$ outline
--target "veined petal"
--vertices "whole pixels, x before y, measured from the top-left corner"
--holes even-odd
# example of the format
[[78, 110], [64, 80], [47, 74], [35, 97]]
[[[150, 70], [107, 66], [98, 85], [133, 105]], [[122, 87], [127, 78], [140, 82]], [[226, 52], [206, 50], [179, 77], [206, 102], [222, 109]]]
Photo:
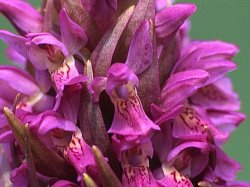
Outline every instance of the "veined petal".
[[87, 37], [84, 30], [78, 25], [73, 21], [70, 18], [66, 12], [65, 9], [62, 9], [60, 13], [60, 22], [61, 34], [62, 42], [66, 47], [68, 50], [70, 54], [74, 54], [84, 47], [87, 43]]
[[214, 127], [213, 126], [212, 122], [208, 119], [206, 115], [202, 108], [198, 107], [190, 106], [186, 105], [183, 109], [180, 115], [174, 119], [173, 126], [173, 136], [176, 138], [187, 140], [198, 140], [205, 141], [208, 137], [210, 132], [211, 133], [212, 133], [214, 139], [222, 142], [228, 139], [228, 133], [224, 133], [219, 131]]
[[44, 70], [48, 68], [50, 71], [53, 70], [57, 69], [62, 63], [65, 57], [69, 55], [69, 53], [67, 49], [63, 43], [50, 34], [48, 33], [31, 33], [26, 36], [29, 40], [30, 41], [25, 44], [29, 47], [28, 52], [29, 58], [31, 62], [36, 68], [40, 70]]
[[0, 11], [5, 15], [21, 34], [24, 34], [32, 32], [41, 32], [42, 30], [42, 25], [43, 19], [39, 12], [31, 6], [31, 5], [24, 1], [16, 0], [7, 0], [9, 1], [4, 0], [0, 0]]
[[[86, 9], [82, 4], [83, 0], [75, 0], [73, 1], [69, 0], [65, 0], [63, 1], [62, 2], [62, 7], [65, 8], [66, 11], [71, 19], [84, 29], [88, 38], [88, 42], [87, 46], [92, 50], [95, 48], [100, 38], [99, 32], [97, 28], [97, 26], [95, 22]], [[92, 0], [91, 0], [91, 1], [95, 2]]]
[[61, 100], [60, 105], [60, 109], [61, 109], [65, 119], [72, 121], [75, 124], [77, 124], [77, 120], [80, 103], [80, 87], [78, 90], [74, 90], [74, 89], [69, 87], [64, 93]]
[[173, 142], [172, 131], [171, 124], [167, 123], [161, 126], [161, 130], [160, 132], [156, 132], [152, 138], [152, 142], [154, 149], [154, 150], [162, 163], [166, 161], [167, 157], [169, 154], [173, 146]]
[[184, 104], [187, 98], [191, 96], [193, 94], [201, 87], [205, 84], [209, 77], [208, 73], [202, 70], [194, 70], [192, 71], [187, 71], [181, 72], [170, 77], [165, 84], [161, 92], [161, 98], [163, 102], [162, 106], [167, 109], [172, 107], [178, 104]]
[[13, 48], [9, 46], [6, 50], [6, 55], [9, 60], [18, 65], [22, 65], [20, 66], [23, 67], [26, 65], [27, 59], [21, 54]]
[[162, 168], [163, 178], [157, 181], [157, 184], [158, 182], [159, 186], [164, 187], [172, 186], [179, 187], [193, 187], [192, 182], [187, 178], [176, 170], [174, 167], [168, 166], [164, 164], [163, 164]]
[[182, 49], [182, 56], [183, 56], [188, 53], [190, 54], [191, 53], [195, 51], [199, 51], [200, 56], [199, 54], [197, 57], [205, 59], [209, 59], [211, 60], [216, 58], [227, 59], [229, 60], [239, 52], [239, 47], [233, 44], [224, 42], [222, 41], [217, 40], [215, 41], [191, 41], [186, 47]]
[[210, 154], [209, 156], [211, 149], [213, 152], [214, 148], [214, 147], [205, 142], [195, 141], [186, 141], [183, 143], [181, 143], [172, 149], [167, 158], [168, 163], [170, 163], [179, 171], [183, 174], [191, 178], [198, 176], [207, 166], [209, 164]]
[[56, 112], [52, 111], [45, 111], [45, 112], [38, 115], [30, 115], [25, 118], [26, 121], [30, 121], [30, 128], [32, 129], [36, 129], [37, 133], [41, 135], [45, 135], [46, 134], [50, 131], [54, 129], [60, 129], [66, 131], [70, 131], [72, 132], [76, 130], [76, 127], [74, 123], [70, 121], [66, 120]]
[[241, 170], [241, 168], [240, 164], [228, 156], [221, 148], [217, 147], [216, 152], [217, 161], [216, 162], [216, 166], [214, 172], [216, 175], [218, 177], [226, 181], [231, 181], [235, 180], [237, 172], [237, 171]]
[[[64, 89], [65, 85], [69, 85], [74, 84], [77, 82], [79, 82], [84, 81], [78, 76], [80, 76], [77, 69], [75, 65], [75, 60], [73, 56], [68, 56], [70, 57], [66, 57], [63, 63], [59, 68], [54, 71], [51, 72], [51, 77], [54, 84], [58, 93], [62, 92]], [[77, 77], [79, 77], [79, 80], [77, 80]]]
[[121, 162], [123, 169], [122, 182], [124, 187], [136, 187], [151, 186], [155, 187], [157, 186], [156, 181], [153, 176], [149, 168], [148, 154], [145, 150], [143, 146], [134, 148], [131, 149], [123, 152], [121, 158]]
[[151, 64], [153, 60], [153, 47], [151, 33], [150, 25], [149, 21], [144, 21], [138, 29], [133, 38], [131, 42], [131, 44], [126, 62], [128, 66], [135, 74], [139, 74], [146, 70]]
[[227, 187], [250, 187], [250, 183], [249, 182], [241, 181], [236, 181], [232, 182], [228, 182], [226, 186]]
[[65, 148], [64, 153], [64, 157], [69, 160], [69, 162], [73, 165], [77, 172], [80, 178], [87, 170], [87, 168], [86, 167], [91, 165], [94, 166], [95, 166], [95, 162], [91, 147], [83, 140], [82, 135], [79, 129], [77, 129], [75, 133], [72, 136], [71, 142], [67, 148]]
[[8, 44], [8, 46], [12, 48], [22, 55], [22, 56], [27, 57], [27, 46], [26, 48], [25, 44], [28, 40], [24, 37], [17, 35], [14, 34], [8, 31], [2, 30], [0, 30], [0, 39], [1, 39]]
[[240, 100], [238, 94], [234, 92], [232, 85], [232, 83], [230, 79], [226, 77], [224, 77], [211, 84], [199, 89], [196, 94], [191, 97], [191, 100], [193, 104], [199, 105], [209, 110], [218, 110], [235, 111], [240, 109]]
[[176, 158], [178, 155], [179, 154], [184, 150], [188, 148], [197, 148], [203, 150], [203, 152], [207, 152], [211, 149], [210, 148], [208, 144], [204, 142], [194, 141], [186, 141], [186, 142], [181, 144], [177, 146], [173, 149], [171, 151], [168, 156], [167, 161], [171, 161], [171, 160]]
[[238, 127], [246, 118], [245, 114], [244, 114], [240, 112], [228, 111], [210, 110], [209, 112], [208, 110], [208, 115], [209, 119], [213, 122], [214, 126], [219, 130], [223, 132], [230, 133]]
[[[163, 87], [161, 93], [161, 103], [158, 109], [158, 113], [155, 109], [157, 108], [151, 108], [153, 113], [157, 114], [160, 117], [154, 121], [158, 124], [160, 124], [167, 120], [168, 120], [172, 117], [173, 118], [180, 110], [183, 105], [184, 107], [185, 101], [186, 103], [187, 98], [194, 94], [197, 90], [205, 84], [209, 77], [208, 73], [202, 70], [193, 70], [191, 71], [186, 71], [177, 73], [171, 76], [167, 81]], [[165, 115], [165, 113], [171, 111], [172, 115]], [[161, 112], [162, 114], [159, 113]]]
[[180, 27], [188, 17], [190, 17], [196, 10], [196, 6], [193, 4], [181, 3], [171, 6], [167, 7], [156, 14], [155, 21], [156, 30], [157, 36], [158, 41], [165, 44], [169, 42], [174, 36]]
[[138, 79], [134, 73], [124, 64], [115, 63], [117, 64], [112, 65], [108, 72], [109, 74], [108, 79], [106, 85], [106, 91], [109, 95], [112, 101], [115, 106], [115, 112], [113, 122], [109, 132], [110, 133], [118, 134], [123, 136], [128, 135], [132, 136], [133, 135], [139, 135], [148, 134], [152, 129], [157, 130], [160, 128], [152, 122], [146, 115], [144, 111], [139, 98], [136, 92], [135, 86], [138, 85]]
[[12, 88], [18, 92], [20, 92], [26, 95], [33, 95], [39, 92], [40, 90], [39, 88], [33, 79], [29, 74], [24, 71], [13, 66], [1, 66], [0, 69], [0, 80], [5, 82]]
[[185, 48], [184, 48], [182, 56], [176, 64], [172, 73], [174, 73], [187, 70], [188, 69], [201, 69], [206, 71], [210, 74], [210, 78], [208, 82], [206, 83], [208, 84], [217, 80], [223, 76], [227, 73], [236, 69], [236, 64], [231, 61], [231, 58], [238, 52], [238, 48], [235, 46], [231, 44], [224, 43], [217, 41], [213, 41], [215, 42], [194, 42], [190, 44]]

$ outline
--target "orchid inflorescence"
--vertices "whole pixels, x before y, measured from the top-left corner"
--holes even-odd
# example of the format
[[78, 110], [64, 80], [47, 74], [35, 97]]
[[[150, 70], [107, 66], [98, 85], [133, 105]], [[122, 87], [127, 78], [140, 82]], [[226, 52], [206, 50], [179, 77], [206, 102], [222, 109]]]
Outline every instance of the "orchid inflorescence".
[[0, 65], [0, 149], [0, 182], [2, 186], [24, 187], [28, 186], [77, 187], [94, 187], [98, 186], [109, 187], [233, 187], [249, 187], [250, 184], [242, 181], [235, 181], [236, 175], [241, 168], [240, 164], [228, 156], [222, 148], [231, 133], [246, 117], [240, 111], [240, 103], [238, 95], [234, 92], [230, 78], [224, 76], [229, 72], [235, 70], [237, 66], [232, 60], [239, 50], [236, 45], [219, 41], [201, 41], [191, 40], [188, 34], [190, 27], [189, 17], [196, 11], [196, 5], [189, 3], [175, 3], [169, 0], [44, 0], [39, 10], [22, 0], [0, 0], [0, 11], [13, 25], [18, 33], [0, 30], [0, 37], [8, 46], [6, 55], [15, 65]]

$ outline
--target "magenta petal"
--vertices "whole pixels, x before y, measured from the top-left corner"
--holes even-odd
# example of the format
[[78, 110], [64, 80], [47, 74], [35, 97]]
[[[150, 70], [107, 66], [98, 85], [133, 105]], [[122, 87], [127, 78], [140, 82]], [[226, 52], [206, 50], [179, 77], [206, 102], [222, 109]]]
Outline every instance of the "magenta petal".
[[161, 98], [163, 102], [162, 106], [164, 106], [164, 108], [171, 108], [176, 105], [182, 103], [184, 103], [188, 97], [192, 95], [196, 90], [204, 85], [209, 77], [208, 73], [202, 70], [195, 70], [191, 71], [186, 71], [175, 74], [168, 79], [163, 88], [161, 92]]
[[0, 30], [0, 39], [1, 39], [8, 44], [9, 47], [13, 48], [17, 52], [24, 57], [27, 57], [27, 46], [26, 48], [25, 44], [28, 40], [25, 38], [21, 36], [17, 35], [14, 34], [8, 31], [2, 30]]
[[140, 74], [144, 71], [151, 65], [153, 57], [153, 47], [150, 30], [150, 25], [149, 21], [144, 21], [138, 29], [133, 38], [130, 46], [126, 63], [131, 70], [136, 74]]
[[135, 89], [135, 86], [138, 85], [138, 79], [134, 73], [124, 64], [115, 63], [117, 64], [112, 65], [108, 72], [109, 74], [108, 79], [106, 85], [106, 90], [115, 106], [115, 113], [114, 117], [113, 122], [109, 131], [109, 133], [113, 133], [123, 135], [131, 135], [129, 136], [147, 134], [152, 129], [159, 129], [159, 127], [152, 122], [146, 115], [143, 109], [142, 105], [138, 96]]
[[50, 45], [58, 47], [65, 56], [68, 56], [69, 54], [69, 53], [65, 46], [62, 42], [57, 39], [52, 35], [48, 33], [30, 33], [32, 34], [28, 34], [27, 37], [31, 39], [31, 43], [32, 43], [38, 46], [40, 45], [47, 44], [45, 45]]
[[240, 108], [240, 100], [238, 94], [234, 92], [232, 85], [232, 83], [230, 79], [226, 77], [224, 77], [211, 84], [210, 84], [198, 90], [198, 92], [194, 95], [191, 98], [192, 103], [199, 105], [205, 108], [205, 109], [214, 110], [221, 110], [232, 111], [239, 110]]
[[7, 0], [9, 1], [4, 0], [0, 0], [0, 11], [11, 21], [18, 31], [22, 34], [24, 34], [32, 32], [41, 32], [42, 30], [42, 25], [43, 19], [39, 12], [28, 3], [24, 1], [18, 0]]
[[11, 171], [10, 175], [10, 179], [13, 184], [13, 187], [21, 187], [28, 186], [29, 184], [28, 169], [26, 163], [22, 163], [19, 167], [14, 169], [14, 170]]
[[164, 177], [161, 179], [157, 181], [159, 187], [194, 187], [191, 181], [176, 170], [175, 168], [168, 166], [163, 165], [162, 168], [162, 172]]
[[[205, 84], [209, 77], [208, 73], [202, 70], [193, 70], [191, 71], [186, 71], [177, 73], [171, 76], [167, 81], [163, 87], [161, 93], [161, 103], [159, 107], [158, 112], [155, 109], [157, 108], [152, 108], [152, 113], [153, 111], [154, 115], [160, 115], [158, 114], [161, 109], [162, 113], [156, 121], [157, 124], [159, 124], [166, 120], [170, 119], [172, 115], [173, 113], [173, 115], [178, 113], [182, 105], [184, 105], [188, 97], [189, 97], [194, 94], [197, 90]], [[171, 115], [165, 114], [167, 111], [171, 111]]]
[[137, 86], [139, 85], [139, 81], [138, 78], [127, 65], [120, 63], [116, 63], [112, 65], [108, 71], [108, 76], [109, 74], [108, 80], [106, 84], [106, 92], [110, 95], [112, 95], [112, 93], [116, 88], [125, 84], [129, 82], [132, 82], [133, 85]]
[[107, 79], [106, 77], [95, 77], [89, 86], [89, 90], [93, 98], [94, 103], [95, 102], [98, 102], [99, 100], [99, 99], [101, 92], [105, 90]]
[[148, 154], [147, 150], [151, 148], [147, 146], [149, 145], [143, 145], [130, 150], [124, 151], [121, 157], [121, 164], [123, 168], [122, 182], [124, 187], [128, 187], [132, 186], [134, 187], [139, 186], [137, 187], [148, 186], [157, 187], [156, 181], [153, 176], [149, 168], [148, 158]]
[[211, 134], [217, 143], [224, 142], [228, 139], [228, 133], [218, 131], [213, 125], [211, 121], [208, 118], [206, 113], [203, 109], [199, 107], [189, 106], [186, 105], [183, 109], [180, 115], [174, 119], [173, 124], [173, 136], [180, 139], [185, 140], [189, 140], [206, 141], [207, 137], [208, 139]]
[[11, 130], [9, 129], [8, 131], [2, 132], [1, 131], [4, 130], [0, 128], [0, 139], [0, 143], [9, 143], [14, 141], [15, 139], [15, 138]]
[[43, 70], [35, 69], [35, 78], [37, 81], [40, 88], [42, 92], [47, 93], [50, 89], [52, 87], [52, 83], [51, 81], [49, 72], [47, 70]]
[[62, 42], [67, 48], [70, 54], [74, 54], [77, 52], [87, 44], [87, 37], [84, 30], [78, 25], [70, 19], [70, 18], [66, 12], [65, 9], [62, 9], [60, 13], [60, 24], [61, 32]]
[[183, 48], [182, 53], [182, 55], [185, 55], [187, 53], [192, 53], [196, 51], [199, 52], [200, 55], [199, 56], [200, 58], [211, 59], [211, 60], [216, 58], [225, 59], [229, 59], [229, 60], [239, 52], [239, 47], [233, 44], [217, 40], [218, 41], [194, 41], [190, 42], [186, 48]]
[[240, 181], [235, 181], [233, 182], [228, 182], [226, 186], [227, 187], [250, 187], [250, 182]]
[[157, 154], [161, 162], [165, 162], [172, 148], [173, 144], [172, 132], [171, 128], [171, 124], [165, 124], [167, 125], [160, 127], [162, 128], [160, 132], [156, 132], [154, 136], [152, 138], [152, 143], [154, 147], [154, 150]]
[[156, 31], [157, 35], [157, 39], [161, 42], [166, 44], [167, 43], [172, 39], [178, 30], [180, 26], [184, 23], [184, 21], [196, 11], [196, 7], [194, 4], [180, 3], [172, 6], [170, 6], [161, 10], [161, 11], [156, 14], [155, 21]]
[[188, 148], [196, 148], [200, 149], [204, 152], [208, 152], [211, 149], [208, 144], [204, 142], [194, 141], [186, 141], [186, 142], [179, 145], [173, 149], [171, 151], [168, 156], [167, 160], [170, 161], [173, 159], [175, 159], [178, 155], [179, 154], [184, 150]]
[[81, 176], [82, 178], [82, 174], [86, 172], [87, 168], [85, 167], [90, 166], [95, 166], [95, 162], [91, 147], [82, 139], [82, 137], [81, 133], [79, 129], [77, 129], [76, 133], [73, 134], [72, 139], [69, 145], [66, 149], [65, 151], [65, 155], [64, 155], [75, 168], [80, 178]]
[[218, 41], [213, 41], [209, 42], [203, 41], [205, 42], [194, 42], [188, 45], [182, 52], [182, 56], [178, 62], [177, 62], [175, 67], [173, 71], [174, 73], [187, 70], [188, 69], [202, 69], [206, 71], [210, 74], [210, 78], [207, 84], [213, 82], [218, 79], [220, 78], [227, 73], [236, 69], [236, 64], [229, 60], [237, 53], [238, 49], [237, 47], [231, 44], [225, 43]]
[[61, 181], [58, 181], [51, 186], [52, 187], [78, 187], [80, 186], [76, 184], [69, 181], [63, 180], [59, 180]]
[[225, 111], [221, 111], [211, 110], [212, 111], [208, 111], [208, 115], [210, 119], [213, 123], [216, 128], [223, 132], [231, 133], [231, 132], [237, 128], [239, 124], [243, 122], [246, 118], [245, 114], [244, 114], [240, 112]]
[[208, 134], [207, 130], [211, 125], [208, 124], [211, 122], [199, 114], [199, 109], [196, 110], [194, 107], [186, 106], [185, 106], [182, 111], [180, 115], [174, 119], [173, 132], [173, 136], [176, 138], [187, 140], [206, 140]]
[[[69, 91], [65, 93], [64, 94], [61, 100], [61, 109], [63, 113], [65, 119], [67, 119], [71, 121], [75, 124], [77, 123], [78, 112], [79, 110], [80, 102], [80, 93], [81, 92], [72, 90], [73, 91]], [[70, 90], [70, 88], [68, 89]]]
[[66, 57], [62, 65], [56, 70], [51, 73], [51, 77], [54, 84], [56, 88], [57, 93], [59, 93], [63, 91], [65, 86], [68, 85], [77, 84], [75, 83], [86, 81], [86, 77], [80, 76], [75, 64], [75, 60], [73, 56]]
[[6, 55], [10, 61], [11, 61], [17, 64], [17, 65], [21, 65], [21, 67], [24, 67], [26, 65], [27, 59], [21, 54], [13, 48], [12, 47], [8, 47], [6, 50]]
[[50, 34], [48, 33], [32, 33], [27, 35], [27, 37], [31, 40], [25, 44], [29, 47], [28, 52], [29, 59], [30, 61], [37, 69], [42, 70], [48, 69], [53, 70], [57, 68], [58, 66], [58, 60], [60, 65], [60, 62], [64, 60], [60, 59], [53, 59], [58, 57], [57, 56], [59, 55], [61, 59], [62, 58], [69, 55], [69, 53], [67, 49], [63, 43]]
[[31, 115], [27, 117], [26, 118], [27, 121], [30, 121], [30, 128], [32, 129], [36, 129], [37, 133], [41, 135], [45, 135], [46, 134], [50, 131], [54, 129], [60, 129], [66, 131], [75, 131], [76, 129], [76, 127], [74, 123], [63, 118], [57, 113], [53, 111], [49, 111], [49, 110], [45, 112], [35, 116]]
[[241, 170], [241, 168], [240, 164], [231, 158], [227, 156], [227, 154], [222, 151], [219, 147], [217, 147], [216, 152], [217, 159], [216, 164], [216, 166], [214, 172], [216, 175], [218, 177], [226, 181], [231, 181], [235, 180], [237, 172], [240, 170]]
[[30, 77], [30, 75], [24, 71], [13, 66], [1, 66], [0, 69], [0, 80], [5, 82], [12, 88], [18, 92], [20, 92], [26, 95], [33, 95], [39, 92], [40, 92], [40, 90], [36, 83], [34, 81], [32, 77]]

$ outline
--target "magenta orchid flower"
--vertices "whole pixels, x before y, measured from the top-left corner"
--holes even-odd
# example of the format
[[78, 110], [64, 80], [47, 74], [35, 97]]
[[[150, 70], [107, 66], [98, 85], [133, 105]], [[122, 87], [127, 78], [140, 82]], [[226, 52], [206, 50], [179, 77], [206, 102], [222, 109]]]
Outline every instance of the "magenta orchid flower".
[[250, 187], [250, 183], [235, 180], [237, 173], [241, 168], [240, 164], [228, 156], [222, 149], [223, 144], [228, 140], [230, 135], [245, 119], [245, 115], [240, 112], [240, 100], [226, 74], [236, 69], [237, 65], [232, 59], [240, 49], [235, 45], [221, 41], [195, 41], [188, 37], [190, 26], [189, 17], [196, 12], [196, 5], [189, 3], [176, 3], [172, 0], [140, 0], [136, 1], [98, 0], [68, 0], [60, 1], [52, 0], [42, 1], [41, 8], [36, 9], [27, 2], [20, 0], [0, 1], [0, 11], [13, 25], [18, 30], [16, 34], [0, 29], [0, 37], [8, 46], [6, 55], [15, 65], [0, 66], [0, 183], [4, 186], [98, 187], [140, 187], [144, 186], [161, 187], [192, 187], [197, 186], [234, 187], [239, 186]]

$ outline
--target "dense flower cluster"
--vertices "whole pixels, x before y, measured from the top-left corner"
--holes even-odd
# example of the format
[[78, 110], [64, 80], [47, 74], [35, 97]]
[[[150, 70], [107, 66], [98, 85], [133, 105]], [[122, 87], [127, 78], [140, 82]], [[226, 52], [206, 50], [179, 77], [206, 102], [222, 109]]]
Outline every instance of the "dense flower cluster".
[[226, 154], [222, 149], [230, 134], [246, 117], [239, 112], [240, 104], [238, 96], [233, 90], [231, 81], [225, 75], [237, 66], [232, 60], [239, 50], [236, 45], [219, 41], [193, 41], [188, 36], [190, 25], [188, 18], [197, 10], [195, 4], [175, 3], [168, 0], [44, 0], [39, 11], [23, 0], [0, 0], [0, 10], [10, 21], [16, 29], [18, 35], [5, 30], [0, 30], [0, 38], [8, 44], [7, 55], [16, 65], [12, 66], [0, 66], [0, 149], [0, 185], [21, 187], [30, 186], [48, 186], [59, 187], [63, 186], [110, 187], [126, 186], [137, 187], [191, 187], [195, 186], [206, 187], [249, 187], [248, 183], [235, 180], [237, 172], [241, 169], [240, 165]]

